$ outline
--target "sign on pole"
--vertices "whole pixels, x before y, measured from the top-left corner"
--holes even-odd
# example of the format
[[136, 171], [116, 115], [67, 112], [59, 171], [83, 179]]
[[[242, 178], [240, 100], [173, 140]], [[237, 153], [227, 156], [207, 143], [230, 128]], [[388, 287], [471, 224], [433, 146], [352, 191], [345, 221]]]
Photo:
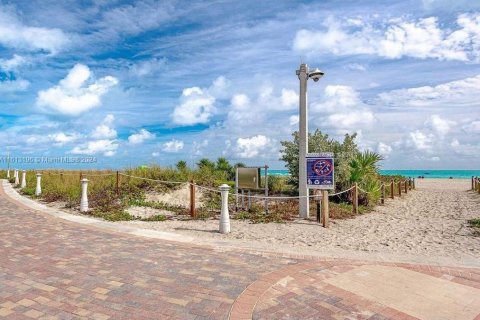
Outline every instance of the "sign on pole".
[[334, 157], [333, 153], [329, 152], [323, 153], [307, 153], [306, 157], [307, 177], [307, 187], [313, 189], [321, 189], [325, 190], [330, 189], [335, 189], [334, 180]]

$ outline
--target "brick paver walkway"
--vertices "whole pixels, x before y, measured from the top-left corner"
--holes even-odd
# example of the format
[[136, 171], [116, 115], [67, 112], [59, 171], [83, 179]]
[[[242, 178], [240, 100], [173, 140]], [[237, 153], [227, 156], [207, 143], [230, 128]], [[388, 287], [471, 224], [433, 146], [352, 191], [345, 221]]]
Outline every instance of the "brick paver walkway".
[[[232, 319], [290, 318], [331, 319], [397, 319], [409, 317], [406, 313], [322, 281], [336, 274], [341, 274], [366, 263], [346, 261], [313, 261], [285, 258], [233, 250], [225, 251], [212, 248], [137, 237], [64, 221], [25, 207], [12, 201], [0, 190], [0, 318], [11, 319], [226, 319], [231, 315]], [[480, 289], [480, 271], [475, 269], [433, 268], [403, 265], [403, 267], [458, 283], [474, 290]]]

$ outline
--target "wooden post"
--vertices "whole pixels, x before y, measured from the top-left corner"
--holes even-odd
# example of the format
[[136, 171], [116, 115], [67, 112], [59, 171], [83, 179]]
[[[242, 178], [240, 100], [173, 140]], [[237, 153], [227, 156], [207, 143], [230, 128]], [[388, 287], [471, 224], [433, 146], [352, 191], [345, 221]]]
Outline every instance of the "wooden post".
[[391, 179], [390, 190], [390, 195], [391, 199], [394, 199], [394, 179]]
[[61, 181], [64, 182], [64, 179], [63, 172], [60, 173], [61, 179]]
[[399, 181], [398, 184], [398, 193], [399, 197], [401, 197], [402, 191], [401, 181]]
[[83, 174], [84, 173], [80, 172], [80, 182], [83, 178]]
[[328, 228], [329, 226], [329, 202], [328, 191], [326, 190], [322, 190], [322, 207], [321, 205], [322, 213], [322, 223], [323, 227]]
[[404, 181], [405, 194], [409, 193], [408, 192], [408, 187], [407, 180]]
[[268, 165], [265, 165], [265, 211], [267, 215], [268, 213], [268, 196], [269, 192], [268, 187]]
[[196, 216], [195, 203], [195, 185], [193, 180], [191, 180], [190, 183], [190, 214], [192, 218], [195, 218]]
[[381, 204], [383, 205], [385, 202], [385, 185], [386, 184], [382, 183], [381, 188]]
[[314, 200], [316, 203], [316, 220], [319, 224], [321, 221], [321, 203], [323, 194], [321, 190], [317, 189], [315, 189], [313, 190], [314, 196]]
[[471, 180], [472, 190], [474, 190], [474, 176], [472, 176]]
[[416, 187], [415, 186], [415, 180], [416, 182], [415, 178], [413, 178], [413, 183], [412, 184], [414, 191]]
[[352, 190], [352, 209], [353, 214], [357, 215], [358, 213], [358, 186], [356, 182]]
[[412, 190], [412, 178], [409, 178], [408, 182], [409, 186], [409, 190]]
[[119, 175], [119, 171], [116, 171], [116, 194], [118, 197], [119, 193], [119, 186], [120, 180]]

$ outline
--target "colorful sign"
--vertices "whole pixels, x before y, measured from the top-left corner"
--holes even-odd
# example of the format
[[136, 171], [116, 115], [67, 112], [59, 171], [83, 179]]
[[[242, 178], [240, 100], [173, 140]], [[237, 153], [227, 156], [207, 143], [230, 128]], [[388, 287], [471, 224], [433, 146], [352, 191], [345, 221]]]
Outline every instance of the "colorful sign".
[[334, 180], [334, 158], [333, 153], [309, 153], [306, 155], [307, 179], [307, 187], [313, 189], [335, 189]]

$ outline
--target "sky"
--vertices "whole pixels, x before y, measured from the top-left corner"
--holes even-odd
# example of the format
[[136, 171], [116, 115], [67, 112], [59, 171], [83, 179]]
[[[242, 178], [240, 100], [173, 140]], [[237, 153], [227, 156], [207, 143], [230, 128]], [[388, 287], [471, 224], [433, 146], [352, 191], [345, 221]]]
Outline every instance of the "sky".
[[[14, 157], [65, 157], [95, 159], [94, 163], [61, 165], [70, 167], [117, 168], [156, 163], [166, 167], [184, 159], [191, 167], [201, 158], [227, 157], [230, 161], [281, 169], [285, 166], [280, 160], [280, 141], [291, 139], [292, 132], [298, 129], [298, 100], [299, 82], [295, 72], [303, 62], [326, 73], [319, 82], [308, 81], [309, 131], [319, 130], [340, 141], [345, 133], [357, 133], [357, 142], [362, 150], [373, 150], [383, 155], [383, 169], [479, 169], [480, 139], [480, 2], [467, 0], [367, 1], [280, 1], [276, 0], [256, 1], [110, 1], [0, 0], [0, 136], [2, 154]], [[36, 167], [53, 167], [52, 163], [36, 163]]]

